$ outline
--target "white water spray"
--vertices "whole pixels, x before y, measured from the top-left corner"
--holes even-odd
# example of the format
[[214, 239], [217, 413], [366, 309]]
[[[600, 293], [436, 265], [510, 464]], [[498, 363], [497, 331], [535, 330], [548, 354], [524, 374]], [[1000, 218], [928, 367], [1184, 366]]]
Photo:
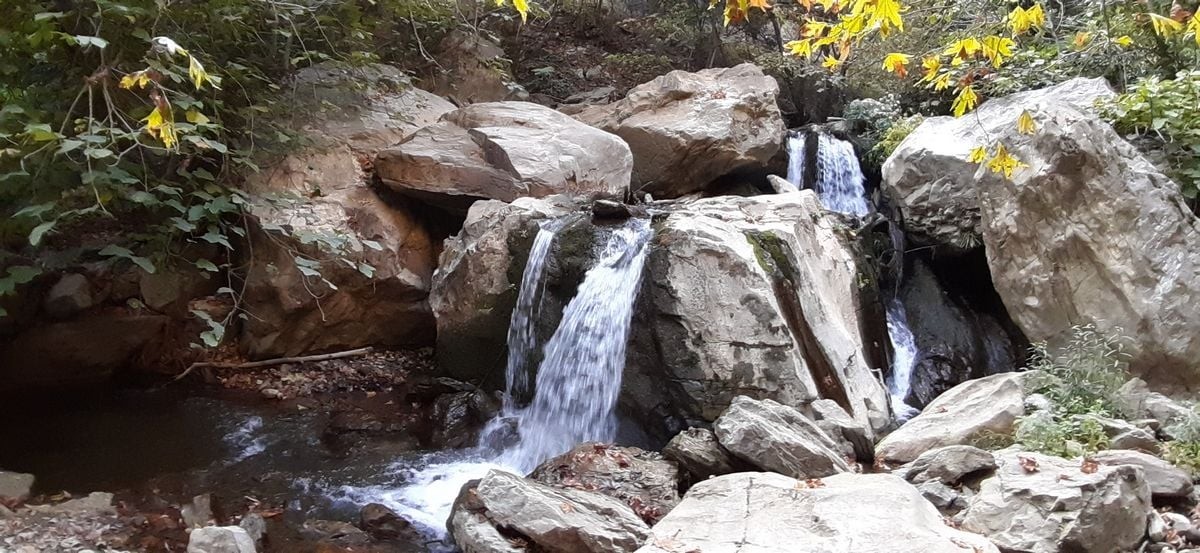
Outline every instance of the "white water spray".
[[[814, 187], [824, 206], [829, 210], [850, 215], [863, 216], [869, 212], [864, 183], [865, 179], [851, 143], [820, 132], [818, 136], [817, 153], [817, 178]], [[789, 137], [786, 147], [789, 157], [788, 180], [801, 189], [804, 185], [803, 181], [804, 155], [807, 144], [806, 133], [796, 133]]]
[[920, 411], [904, 402], [908, 394], [911, 386], [911, 378], [918, 351], [916, 345], [914, 336], [908, 326], [906, 310], [899, 299], [893, 299], [887, 307], [886, 312], [888, 332], [893, 351], [892, 371], [887, 383], [893, 411], [897, 419], [902, 422], [914, 417]]

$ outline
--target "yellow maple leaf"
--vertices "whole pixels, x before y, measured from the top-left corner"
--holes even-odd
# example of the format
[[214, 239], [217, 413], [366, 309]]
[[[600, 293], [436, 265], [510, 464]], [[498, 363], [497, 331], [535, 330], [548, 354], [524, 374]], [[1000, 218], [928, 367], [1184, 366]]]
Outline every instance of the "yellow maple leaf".
[[932, 81], [932, 85], [935, 91], [941, 91], [947, 89], [951, 86], [951, 74], [948, 72], [942, 74]]
[[1112, 42], [1122, 47], [1127, 47], [1132, 46], [1133, 42], [1132, 38], [1128, 35], [1123, 35], [1123, 36], [1112, 39]]
[[148, 133], [157, 138], [162, 142], [165, 147], [170, 148], [174, 147], [178, 143], [176, 129], [169, 107], [165, 113], [157, 106], [147, 117], [142, 120], [146, 122], [145, 129]]
[[1018, 132], [1022, 134], [1027, 134], [1031, 135], [1036, 133], [1037, 128], [1034, 119], [1028, 110], [1023, 110], [1021, 114], [1018, 118], [1017, 125]]
[[758, 8], [763, 11], [770, 9], [771, 7], [767, 0], [748, 0], [748, 7]]
[[1188, 20], [1187, 26], [1187, 30], [1192, 34], [1197, 46], [1200, 47], [1200, 9]]
[[811, 57], [813, 52], [812, 49], [812, 39], [802, 39], [789, 42], [785, 45], [793, 55], [798, 56]]
[[936, 78], [937, 74], [941, 67], [940, 57], [935, 55], [924, 57], [922, 61], [922, 66], [924, 70], [924, 74], [922, 80], [924, 82], [931, 82]]
[[828, 55], [826, 55], [822, 63], [822, 66], [832, 71], [836, 69], [841, 63], [838, 59]]
[[801, 38], [816, 38], [824, 35], [830, 26], [828, 23], [810, 20], [803, 24], [801, 31]]
[[982, 50], [982, 45], [978, 39], [974, 38], [967, 38], [956, 41], [944, 51], [944, 55], [952, 56], [951, 65], [957, 66], [975, 57], [976, 54]]
[[968, 163], [979, 163], [985, 160], [987, 156], [987, 151], [985, 147], [981, 146], [977, 146], [970, 151], [968, 158]]
[[997, 174], [1002, 174], [1007, 178], [1011, 179], [1014, 171], [1019, 168], [1028, 166], [1010, 154], [1003, 144], [998, 144], [995, 153], [992, 158], [988, 163], [988, 169]]
[[1026, 11], [1026, 16], [1033, 27], [1040, 29], [1044, 27], [1045, 23], [1045, 13], [1042, 5], [1040, 2], [1035, 4]]
[[986, 37], [983, 42], [983, 53], [985, 57], [990, 60], [995, 68], [1000, 68], [1003, 63], [1005, 58], [1011, 58], [1013, 55], [1012, 48], [1016, 43], [1010, 38], [991, 35]]
[[1182, 30], [1182, 24], [1172, 19], [1153, 13], [1148, 13], [1154, 32], [1161, 37], [1166, 38], [1174, 35]]
[[724, 12], [724, 25], [727, 26], [732, 23], [736, 23], [746, 19], [747, 15], [745, 0], [727, 0]]
[[1008, 15], [1008, 23], [1012, 33], [1015, 36], [1023, 34], [1033, 27], [1026, 10], [1020, 6], [1016, 6]]
[[877, 23], [881, 35], [886, 38], [892, 31], [902, 31], [904, 30], [900, 3], [896, 0], [876, 0], [873, 13], [868, 24], [869, 27], [874, 27]]
[[969, 85], [962, 88], [952, 105], [952, 109], [955, 117], [960, 117], [975, 107], [978, 101], [978, 97], [972, 86]]
[[895, 73], [898, 77], [903, 78], [907, 76], [907, 64], [910, 60], [910, 56], [902, 53], [888, 53], [883, 60], [883, 69], [890, 72]]
[[185, 119], [190, 123], [198, 125], [208, 124], [211, 121], [203, 113], [195, 109], [189, 109], [185, 114]]
[[119, 83], [119, 87], [126, 89], [143, 88], [149, 84], [152, 81], [145, 70], [127, 74], [122, 77]]

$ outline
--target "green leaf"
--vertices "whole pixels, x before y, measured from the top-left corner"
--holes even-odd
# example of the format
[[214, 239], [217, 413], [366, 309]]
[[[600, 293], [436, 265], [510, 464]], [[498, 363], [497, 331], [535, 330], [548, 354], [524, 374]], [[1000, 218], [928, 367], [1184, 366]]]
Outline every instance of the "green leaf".
[[199, 259], [194, 262], [195, 266], [201, 269], [212, 272], [216, 272], [220, 269], [212, 262], [206, 259]]
[[369, 264], [363, 263], [359, 263], [357, 267], [358, 271], [366, 277], [369, 278], [373, 278], [375, 273], [375, 268]]
[[57, 221], [56, 219], [51, 221], [45, 222], [38, 225], [30, 232], [29, 237], [30, 245], [37, 246], [40, 244], [46, 233], [53, 229]]
[[61, 136], [56, 132], [47, 124], [29, 124], [25, 127], [24, 132], [28, 137], [36, 142], [44, 142], [54, 140]]
[[99, 37], [83, 35], [73, 35], [74, 42], [80, 46], [85, 47], [94, 46], [100, 49], [104, 48], [108, 45], [108, 41]]
[[66, 139], [68, 140], [63, 140], [57, 152], [59, 154], [65, 154], [70, 152], [81, 147], [84, 143], [83, 141], [71, 139]]
[[65, 12], [43, 12], [34, 15], [34, 21], [43, 21], [51, 19], [58, 19], [66, 16]]
[[116, 257], [126, 259], [132, 262], [141, 268], [147, 273], [152, 274], [156, 273], [156, 268], [151, 261], [147, 258], [135, 255], [130, 249], [111, 244], [100, 250], [99, 255], [110, 257]]
[[171, 220], [174, 227], [184, 232], [191, 232], [196, 229], [196, 225], [182, 218], [178, 217], [173, 217], [169, 220]]
[[225, 235], [210, 231], [200, 237], [201, 239], [210, 243], [223, 245], [228, 249], [232, 250], [233, 246], [228, 241]]
[[376, 251], [383, 251], [383, 246], [377, 242], [372, 240], [361, 240], [361, 243], [365, 246]]
[[108, 149], [104, 148], [87, 148], [84, 153], [89, 157], [93, 159], [102, 159], [114, 156], [115, 154], [114, 152]]
[[38, 217], [54, 209], [56, 203], [52, 202], [48, 202], [42, 204], [34, 205], [23, 208], [12, 215], [13, 218], [26, 217]]

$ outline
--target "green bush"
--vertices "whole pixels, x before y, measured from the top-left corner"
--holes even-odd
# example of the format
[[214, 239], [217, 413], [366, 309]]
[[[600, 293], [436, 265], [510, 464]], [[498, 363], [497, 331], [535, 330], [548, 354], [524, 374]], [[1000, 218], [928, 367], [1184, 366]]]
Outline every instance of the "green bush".
[[1014, 442], [1029, 450], [1066, 458], [1071, 458], [1093, 454], [1107, 448], [1110, 442], [1102, 424], [1092, 417], [1081, 417], [1059, 418], [1055, 414], [1042, 411], [1021, 418], [1018, 422], [1015, 434]]
[[1116, 392], [1129, 378], [1127, 365], [1128, 355], [1123, 352], [1120, 338], [1104, 335], [1091, 325], [1080, 325], [1072, 328], [1070, 336], [1062, 346], [1053, 349], [1045, 342], [1034, 344], [1029, 368], [1037, 371], [1028, 380], [1029, 392], [1044, 394], [1053, 403], [1056, 413], [1063, 416], [1092, 414], [1111, 418], [1124, 416], [1123, 408], [1116, 399]]
[[1165, 155], [1171, 175], [1178, 183], [1185, 197], [1194, 201], [1200, 191], [1200, 109], [1200, 70], [1180, 71], [1173, 80], [1153, 77], [1141, 80], [1126, 93], [1103, 106], [1103, 112], [1120, 132], [1147, 135], [1155, 139]]
[[1186, 417], [1169, 422], [1166, 427], [1167, 432], [1175, 439], [1166, 444], [1164, 458], [1173, 464], [1190, 471], [1194, 474], [1200, 475], [1200, 405], [1193, 404], [1192, 409]]
[[896, 120], [882, 134], [870, 152], [871, 159], [881, 165], [910, 134], [924, 121], [924, 116], [914, 115], [909, 117]]

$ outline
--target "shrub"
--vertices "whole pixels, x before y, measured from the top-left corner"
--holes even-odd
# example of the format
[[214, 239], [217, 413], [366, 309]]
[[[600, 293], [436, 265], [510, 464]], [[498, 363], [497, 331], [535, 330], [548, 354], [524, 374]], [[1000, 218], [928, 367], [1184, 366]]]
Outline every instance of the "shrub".
[[924, 121], [924, 117], [916, 115], [894, 121], [881, 136], [869, 154], [871, 160], [881, 165], [895, 150], [906, 137], [910, 134]]
[[1141, 80], [1131, 89], [1103, 107], [1102, 112], [1120, 132], [1148, 135], [1155, 138], [1166, 158], [1168, 172], [1178, 182], [1185, 197], [1194, 201], [1200, 191], [1200, 110], [1195, 109], [1200, 103], [1200, 70], [1180, 71], [1173, 80], [1153, 77]]
[[1200, 474], [1200, 406], [1194, 405], [1188, 416], [1170, 422], [1166, 427], [1167, 432], [1176, 439], [1166, 444], [1164, 458], [1170, 462], [1195, 474]]
[[1116, 392], [1129, 378], [1127, 366], [1128, 355], [1123, 352], [1120, 338], [1103, 335], [1092, 324], [1072, 327], [1071, 336], [1062, 347], [1052, 349], [1044, 342], [1033, 345], [1029, 368], [1038, 371], [1028, 381], [1029, 392], [1044, 394], [1054, 404], [1056, 415], [1079, 415], [1092, 414], [1107, 417], [1120, 417], [1125, 413], [1116, 398]]
[[1064, 419], [1057, 417], [1052, 413], [1042, 411], [1024, 417], [1018, 422], [1014, 441], [1026, 449], [1066, 458], [1090, 455], [1106, 448], [1110, 443], [1102, 424], [1093, 417], [1072, 417]]

